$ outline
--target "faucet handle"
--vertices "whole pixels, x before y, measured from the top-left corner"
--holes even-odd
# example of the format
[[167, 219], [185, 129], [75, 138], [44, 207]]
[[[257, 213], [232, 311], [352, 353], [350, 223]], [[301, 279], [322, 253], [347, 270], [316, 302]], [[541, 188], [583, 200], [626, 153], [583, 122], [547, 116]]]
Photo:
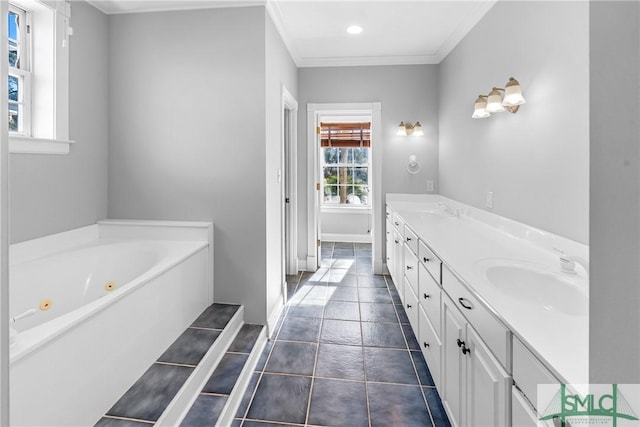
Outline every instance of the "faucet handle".
[[565, 256], [561, 255], [559, 259], [561, 271], [571, 274], [576, 274], [575, 267], [575, 261]]

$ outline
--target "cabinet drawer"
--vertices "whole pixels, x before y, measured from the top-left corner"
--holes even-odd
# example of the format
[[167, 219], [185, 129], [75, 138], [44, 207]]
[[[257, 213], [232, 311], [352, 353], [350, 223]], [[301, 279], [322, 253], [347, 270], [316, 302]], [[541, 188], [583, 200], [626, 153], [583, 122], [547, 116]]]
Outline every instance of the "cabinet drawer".
[[405, 239], [406, 245], [410, 248], [413, 253], [417, 255], [418, 253], [418, 238], [416, 234], [405, 224]]
[[549, 427], [556, 427], [552, 420], [543, 421], [538, 420], [538, 416], [534, 410], [520, 391], [516, 387], [512, 387], [512, 427], [538, 427], [542, 426]]
[[392, 222], [394, 226], [402, 238], [403, 241], [404, 239], [404, 231], [405, 233], [404, 226], [404, 221], [400, 218], [398, 214], [394, 213], [392, 215]]
[[441, 349], [442, 345], [438, 334], [434, 329], [434, 327], [422, 308], [418, 308], [419, 318], [419, 343], [436, 387], [441, 391], [441, 377], [442, 373], [441, 360]]
[[428, 317], [438, 337], [440, 337], [441, 325], [440, 315], [441, 311], [440, 307], [441, 297], [441, 289], [439, 285], [427, 271], [423, 264], [419, 263], [419, 276], [418, 274], [419, 289], [418, 296], [421, 306]]
[[436, 281], [438, 283], [442, 283], [441, 276], [441, 260], [434, 255], [432, 251], [428, 248], [424, 242], [420, 241], [419, 243], [418, 254], [420, 262], [424, 264], [427, 269]]
[[509, 358], [511, 334], [509, 330], [487, 310], [465, 286], [451, 273], [449, 269], [443, 266], [442, 271], [442, 285], [443, 289], [475, 329], [476, 329], [491, 351], [507, 371], [510, 372], [511, 366]]
[[419, 306], [417, 297], [410, 286], [406, 284], [405, 280], [405, 294], [404, 307], [408, 318], [415, 335], [418, 337], [419, 325], [419, 314], [418, 316]]
[[513, 337], [513, 378], [515, 383], [523, 392], [534, 406], [537, 404], [537, 386], [540, 384], [559, 384], [560, 382], [524, 345], [518, 338]]
[[512, 387], [512, 427], [537, 427], [538, 425], [535, 413], [528, 403], [526, 401], [523, 395], [514, 387]]
[[414, 294], [418, 295], [418, 260], [411, 250], [411, 249], [404, 245], [404, 274], [406, 277], [410, 286], [412, 287]]

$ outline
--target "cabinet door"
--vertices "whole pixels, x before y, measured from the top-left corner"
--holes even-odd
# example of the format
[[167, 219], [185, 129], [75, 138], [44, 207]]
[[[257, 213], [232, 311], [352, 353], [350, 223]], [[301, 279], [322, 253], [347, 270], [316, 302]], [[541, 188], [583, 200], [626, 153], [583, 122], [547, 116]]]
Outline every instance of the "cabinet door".
[[511, 401], [511, 378], [504, 370], [498, 361], [473, 329], [467, 324], [465, 345], [470, 351], [465, 355], [467, 364], [466, 377], [466, 424], [476, 426], [507, 426], [511, 419], [509, 410]]
[[454, 304], [448, 298], [442, 297], [442, 372], [443, 376], [442, 381], [443, 386], [441, 394], [444, 406], [451, 422], [455, 426], [470, 425], [465, 423], [464, 414], [464, 386], [463, 381], [465, 380], [466, 358], [458, 344], [458, 340], [464, 341], [464, 335], [466, 322]]
[[403, 252], [404, 256], [404, 273], [407, 280], [407, 284], [410, 285], [414, 293], [414, 294], [418, 295], [418, 259], [409, 246], [405, 244]]
[[395, 246], [393, 238], [393, 227], [391, 221], [387, 218], [386, 225], [386, 259], [387, 269], [391, 275], [394, 270], [395, 254], [394, 250]]
[[442, 346], [438, 336], [434, 330], [434, 327], [422, 307], [419, 307], [418, 311], [419, 317], [419, 343], [431, 374], [435, 384], [438, 390], [442, 390], [441, 357], [441, 348]]

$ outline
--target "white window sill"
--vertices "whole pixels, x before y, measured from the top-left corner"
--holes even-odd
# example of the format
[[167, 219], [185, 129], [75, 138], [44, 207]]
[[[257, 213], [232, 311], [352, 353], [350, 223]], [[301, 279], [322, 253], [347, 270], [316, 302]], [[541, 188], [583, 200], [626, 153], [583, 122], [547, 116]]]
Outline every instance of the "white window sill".
[[18, 154], [45, 154], [64, 155], [68, 154], [70, 150], [70, 145], [76, 141], [59, 140], [11, 135], [9, 137], [9, 153]]
[[334, 206], [322, 205], [321, 208], [321, 212], [326, 213], [336, 213], [344, 214], [342, 213], [361, 214], [369, 213], [372, 209], [371, 206], [361, 205], [338, 205]]

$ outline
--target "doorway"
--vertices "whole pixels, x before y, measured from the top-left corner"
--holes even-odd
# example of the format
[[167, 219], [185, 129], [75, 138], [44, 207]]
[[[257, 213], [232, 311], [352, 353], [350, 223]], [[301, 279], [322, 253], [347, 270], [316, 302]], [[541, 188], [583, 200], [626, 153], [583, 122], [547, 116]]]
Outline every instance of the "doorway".
[[281, 241], [281, 276], [283, 303], [287, 303], [287, 275], [295, 275], [298, 271], [297, 240], [297, 165], [296, 161], [297, 155], [297, 125], [298, 105], [296, 100], [286, 88], [282, 85], [282, 102], [281, 109], [282, 115], [281, 162], [283, 169], [281, 180], [281, 228], [282, 232]]
[[[309, 192], [308, 200], [307, 237], [308, 242], [306, 271], [316, 271], [322, 264], [322, 237], [344, 236], [343, 240], [353, 240], [361, 239], [361, 243], [370, 243], [372, 250], [372, 269], [375, 274], [382, 274], [381, 241], [382, 218], [381, 163], [381, 103], [349, 103], [347, 104], [308, 104], [307, 109], [308, 174]], [[365, 144], [361, 141], [356, 142], [354, 138], [343, 147], [339, 141], [328, 143], [328, 129], [322, 130], [323, 125], [332, 124], [338, 129], [343, 124], [343, 133], [348, 134], [356, 131], [354, 124], [369, 124], [368, 135], [369, 141]], [[359, 215], [365, 219], [364, 230], [353, 228], [356, 232], [349, 233], [347, 215], [352, 215], [359, 228], [363, 225], [355, 219]], [[337, 233], [327, 233], [328, 229], [336, 224], [336, 218], [342, 229]], [[367, 178], [366, 185], [354, 182], [366, 174]], [[323, 227], [323, 222], [328, 220], [330, 214], [334, 215], [333, 222]], [[365, 150], [360, 145], [368, 145]], [[363, 156], [366, 150], [366, 163]], [[366, 131], [360, 127], [359, 132]]]

